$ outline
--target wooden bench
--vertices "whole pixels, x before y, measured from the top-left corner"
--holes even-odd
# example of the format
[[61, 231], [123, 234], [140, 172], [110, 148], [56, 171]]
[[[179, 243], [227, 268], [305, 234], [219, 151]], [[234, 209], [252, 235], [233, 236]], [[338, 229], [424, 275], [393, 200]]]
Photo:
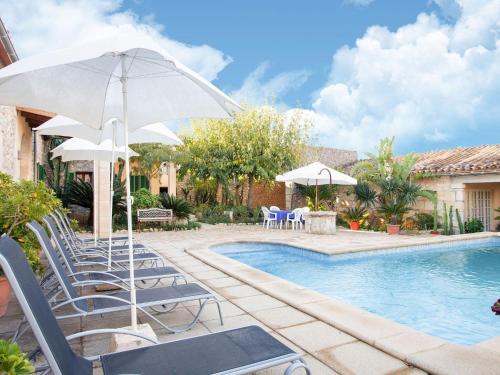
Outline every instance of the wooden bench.
[[137, 209], [137, 220], [138, 228], [139, 232], [141, 228], [140, 226], [142, 222], [158, 222], [162, 223], [165, 222], [169, 223], [173, 221], [173, 210], [171, 209], [149, 208], [151, 209]]

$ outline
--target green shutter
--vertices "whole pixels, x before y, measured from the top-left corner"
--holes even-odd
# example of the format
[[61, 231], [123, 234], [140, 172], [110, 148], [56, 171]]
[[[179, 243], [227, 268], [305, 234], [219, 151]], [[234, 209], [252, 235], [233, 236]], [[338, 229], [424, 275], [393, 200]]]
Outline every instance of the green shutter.
[[131, 193], [133, 193], [138, 190], [142, 188], [150, 189], [149, 188], [149, 184], [148, 180], [146, 176], [136, 175], [130, 175], [130, 187]]
[[38, 181], [45, 181], [46, 175], [45, 169], [42, 164], [37, 164], [38, 170]]
[[68, 184], [74, 181], [75, 177], [75, 173], [73, 172], [69, 172], [68, 175], [68, 181], [66, 183]]

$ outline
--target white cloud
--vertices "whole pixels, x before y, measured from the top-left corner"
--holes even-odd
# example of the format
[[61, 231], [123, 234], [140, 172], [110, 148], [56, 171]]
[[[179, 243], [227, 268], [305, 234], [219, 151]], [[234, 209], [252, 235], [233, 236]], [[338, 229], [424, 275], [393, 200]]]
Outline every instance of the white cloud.
[[10, 1], [6, 0], [0, 0], [0, 9], [2, 9], [2, 18], [11, 35], [15, 47], [21, 57], [32, 55], [46, 50], [64, 47], [103, 35], [113, 33], [122, 25], [130, 25], [139, 32], [144, 33], [152, 37], [170, 53], [186, 65], [209, 80], [214, 80], [220, 72], [233, 60], [213, 47], [206, 45], [193, 46], [176, 41], [165, 35], [163, 27], [154, 21], [154, 15], [142, 17], [131, 11], [123, 8], [121, 0], [41, 0], [37, 1], [23, 0]]
[[237, 100], [253, 105], [269, 103], [272, 102], [281, 106], [285, 105], [279, 101], [279, 98], [283, 95], [300, 87], [306, 82], [309, 76], [309, 72], [305, 70], [287, 71], [274, 76], [266, 80], [265, 75], [269, 68], [269, 62], [263, 62], [253, 71], [246, 77], [241, 87], [230, 95]]
[[459, 0], [461, 12], [455, 24], [442, 23], [434, 14], [420, 14], [415, 22], [402, 27], [393, 32], [384, 27], [376, 26], [368, 28], [364, 36], [357, 40], [354, 47], [343, 47], [334, 54], [329, 82], [320, 90], [313, 103], [312, 107], [320, 137], [324, 144], [364, 151], [371, 150], [381, 137], [395, 135], [401, 149], [408, 149], [426, 142], [433, 142], [433, 147], [454, 138], [471, 139], [476, 129], [490, 126], [492, 135], [499, 134], [499, 125], [500, 111], [498, 99], [500, 92], [500, 0]]

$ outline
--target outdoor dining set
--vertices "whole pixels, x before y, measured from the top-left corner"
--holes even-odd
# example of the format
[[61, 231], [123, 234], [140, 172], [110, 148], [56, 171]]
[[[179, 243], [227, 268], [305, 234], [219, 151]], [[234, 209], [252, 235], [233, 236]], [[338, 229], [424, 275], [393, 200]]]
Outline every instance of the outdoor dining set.
[[304, 207], [296, 208], [292, 210], [281, 209], [276, 206], [271, 206], [268, 208], [263, 205], [261, 209], [264, 218], [263, 225], [268, 229], [271, 227], [282, 229], [284, 223], [285, 229], [289, 229], [288, 228], [289, 223], [292, 229], [293, 230], [298, 229], [302, 229], [305, 223], [305, 218], [306, 214], [310, 211], [309, 207]]

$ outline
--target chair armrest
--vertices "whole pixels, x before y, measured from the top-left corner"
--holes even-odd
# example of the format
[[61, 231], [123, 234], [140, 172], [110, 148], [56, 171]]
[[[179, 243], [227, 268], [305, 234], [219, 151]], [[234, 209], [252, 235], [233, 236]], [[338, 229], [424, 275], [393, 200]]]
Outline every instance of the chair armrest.
[[154, 344], [159, 344], [159, 341], [151, 338], [140, 333], [135, 331], [131, 331], [123, 329], [109, 329], [98, 329], [85, 331], [66, 336], [66, 341], [70, 341], [74, 339], [98, 334], [121, 334], [133, 336], [141, 338]]

